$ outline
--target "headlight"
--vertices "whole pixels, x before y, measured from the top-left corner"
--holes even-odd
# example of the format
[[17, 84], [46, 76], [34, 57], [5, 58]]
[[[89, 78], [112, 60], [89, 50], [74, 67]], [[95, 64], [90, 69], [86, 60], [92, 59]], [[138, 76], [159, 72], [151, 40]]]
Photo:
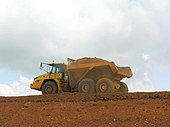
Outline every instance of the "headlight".
[[41, 80], [35, 80], [35, 83], [39, 82]]

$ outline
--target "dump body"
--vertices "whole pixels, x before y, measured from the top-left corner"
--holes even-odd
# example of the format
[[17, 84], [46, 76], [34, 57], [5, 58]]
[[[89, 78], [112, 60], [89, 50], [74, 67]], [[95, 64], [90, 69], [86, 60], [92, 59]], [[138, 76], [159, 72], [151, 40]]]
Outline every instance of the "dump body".
[[78, 87], [79, 82], [83, 79], [88, 78], [93, 79], [95, 83], [96, 82], [100, 79], [102, 78], [106, 78], [110, 79], [114, 81], [119, 81], [123, 78], [129, 78], [132, 76], [132, 72], [130, 68], [131, 67], [117, 67], [114, 62], [109, 62], [105, 60], [97, 58], [83, 58], [70, 62], [70, 63], [68, 62], [67, 68], [69, 76], [69, 83], [72, 88], [74, 88]]

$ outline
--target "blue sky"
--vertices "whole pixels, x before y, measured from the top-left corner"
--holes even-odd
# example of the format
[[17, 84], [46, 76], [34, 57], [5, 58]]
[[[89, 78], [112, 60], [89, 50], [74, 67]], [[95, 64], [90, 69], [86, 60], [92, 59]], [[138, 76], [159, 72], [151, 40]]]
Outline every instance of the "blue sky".
[[132, 78], [125, 80], [129, 87], [130, 91], [169, 91], [170, 89], [169, 73], [170, 69], [170, 55], [169, 51], [170, 43], [170, 20], [170, 0], [163, 1], [157, 0], [92, 0], [87, 2], [86, 0], [58, 0], [54, 1], [40, 0], [4, 0], [0, 0], [0, 96], [7, 96], [41, 94], [29, 89], [29, 84], [35, 76], [45, 72], [39, 71], [39, 66], [40, 62], [48, 62], [53, 60], [57, 61], [66, 62], [67, 57], [75, 58], [75, 59], [83, 57], [99, 57], [110, 61], [114, 61], [118, 66], [130, 66], [132, 69], [134, 74]]

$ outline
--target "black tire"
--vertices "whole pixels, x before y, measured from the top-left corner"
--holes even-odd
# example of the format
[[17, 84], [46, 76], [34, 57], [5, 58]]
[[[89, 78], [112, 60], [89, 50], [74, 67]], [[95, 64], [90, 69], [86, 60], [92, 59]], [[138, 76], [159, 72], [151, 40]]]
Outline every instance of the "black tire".
[[103, 79], [99, 79], [96, 84], [96, 92], [99, 93], [108, 93], [115, 92], [114, 84], [113, 81], [107, 78], [101, 78]]
[[88, 78], [84, 79], [79, 83], [79, 84], [78, 88], [80, 93], [95, 93], [95, 87], [94, 89], [95, 85], [95, 84], [93, 80]]
[[124, 82], [120, 82], [120, 85], [119, 92], [124, 93], [128, 93], [128, 87]]
[[47, 82], [43, 84], [42, 89], [42, 94], [53, 94], [58, 93], [58, 89], [56, 83], [52, 81], [47, 81]]

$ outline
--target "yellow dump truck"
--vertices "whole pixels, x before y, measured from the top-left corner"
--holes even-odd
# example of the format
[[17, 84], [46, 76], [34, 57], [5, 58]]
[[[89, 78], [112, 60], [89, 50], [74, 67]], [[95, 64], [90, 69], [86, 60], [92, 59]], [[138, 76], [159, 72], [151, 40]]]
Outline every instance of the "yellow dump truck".
[[85, 58], [87, 57], [76, 60], [70, 59], [68, 57], [68, 62], [67, 64], [54, 62], [48, 63], [41, 63], [40, 67], [41, 69], [46, 71], [48, 73], [39, 76], [35, 78], [34, 79], [33, 83], [30, 84], [31, 89], [42, 91], [43, 94], [50, 94], [66, 92], [70, 92], [91, 93], [103, 93], [120, 92], [127, 93], [128, 89], [127, 85], [123, 82], [120, 81], [124, 78], [129, 78], [132, 76], [132, 72], [130, 68], [131, 67], [120, 67], [116, 66], [114, 62], [109, 62], [105, 60], [98, 58]]

